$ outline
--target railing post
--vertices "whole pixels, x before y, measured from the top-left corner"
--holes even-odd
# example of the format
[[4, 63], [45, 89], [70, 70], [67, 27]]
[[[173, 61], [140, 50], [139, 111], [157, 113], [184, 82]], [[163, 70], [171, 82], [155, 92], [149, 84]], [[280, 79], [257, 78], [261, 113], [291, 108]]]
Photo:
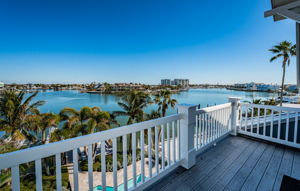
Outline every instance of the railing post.
[[229, 97], [228, 99], [232, 106], [230, 107], [232, 108], [231, 111], [231, 121], [230, 119], [231, 123], [230, 125], [231, 127], [231, 135], [232, 135], [236, 136], [237, 134], [237, 127], [238, 113], [238, 109], [240, 101], [240, 98], [238, 97]]
[[178, 107], [178, 113], [183, 115], [183, 119], [180, 120], [180, 156], [183, 161], [181, 165], [182, 166], [187, 169], [188, 169], [195, 165], [196, 159], [196, 150], [194, 146], [194, 137], [196, 121], [196, 111], [197, 105], [181, 104]]

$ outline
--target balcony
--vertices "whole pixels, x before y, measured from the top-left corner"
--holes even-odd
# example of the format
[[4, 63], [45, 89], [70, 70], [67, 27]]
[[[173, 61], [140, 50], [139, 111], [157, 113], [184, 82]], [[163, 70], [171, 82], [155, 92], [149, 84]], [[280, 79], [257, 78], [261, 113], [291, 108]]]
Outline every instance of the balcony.
[[[56, 190], [63, 190], [62, 179], [62, 167], [68, 168], [68, 176], [71, 190], [200, 190], [279, 190], [284, 175], [300, 179], [300, 136], [298, 120], [300, 109], [296, 108], [270, 106], [240, 103], [238, 98], [230, 98], [229, 103], [201, 109], [192, 105], [179, 105], [177, 114], [166, 117], [109, 130], [75, 138], [0, 155], [0, 169], [11, 169], [12, 185], [12, 190], [16, 191], [20, 190], [20, 181], [23, 181], [20, 172], [20, 165], [25, 163], [34, 162], [36, 190], [46, 190], [42, 177], [42, 166], [45, 158], [52, 157], [55, 170]], [[96, 143], [101, 146], [96, 154], [99, 158], [93, 159], [93, 153]], [[101, 163], [101, 168], [99, 172], [94, 170], [92, 164], [96, 162]], [[85, 171], [80, 164], [83, 160], [87, 161], [87, 170]], [[86, 150], [87, 155], [82, 155], [82, 150]]]

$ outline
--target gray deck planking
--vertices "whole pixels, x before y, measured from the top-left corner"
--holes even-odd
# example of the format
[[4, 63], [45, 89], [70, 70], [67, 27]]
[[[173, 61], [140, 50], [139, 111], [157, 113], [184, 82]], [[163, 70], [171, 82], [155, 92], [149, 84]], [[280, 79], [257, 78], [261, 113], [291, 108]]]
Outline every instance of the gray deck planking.
[[[217, 182], [211, 186], [209, 190], [213, 191], [216, 190], [223, 190], [230, 181], [244, 165], [252, 154], [255, 154], [255, 150], [256, 151], [258, 146], [260, 145], [259, 142], [255, 142], [255, 143], [252, 147], [251, 151], [249, 152], [245, 151], [246, 153], [240, 156], [237, 161], [233, 161], [232, 165], [227, 170], [222, 173], [220, 177], [218, 177]], [[213, 181], [215, 181], [214, 179]]]
[[161, 190], [166, 191], [181, 190], [185, 191], [192, 190], [209, 190], [213, 191], [224, 190], [228, 191], [249, 190], [279, 190], [282, 178], [284, 174], [300, 179], [300, 150], [265, 142], [263, 142], [242, 137], [234, 137], [230, 136], [221, 142], [215, 147], [211, 148], [197, 157], [197, 162], [195, 166], [188, 170], [180, 167], [156, 184], [146, 190]]
[[254, 168], [244, 183], [241, 189], [241, 191], [252, 191], [256, 189], [258, 184], [259, 184], [260, 180], [262, 177], [273, 154], [275, 150], [275, 146], [273, 144], [271, 147], [267, 148], [267, 149], [263, 154]]
[[[191, 190], [190, 186], [192, 183], [197, 181], [206, 175], [207, 171], [209, 171], [213, 169], [218, 163], [223, 161], [228, 156], [229, 156], [232, 151], [237, 149], [241, 144], [246, 143], [246, 141], [242, 138], [240, 138], [233, 141], [229, 139], [224, 142], [224, 144], [219, 144], [219, 146], [212, 149], [209, 153], [205, 153], [205, 155], [208, 154], [208, 156], [203, 157], [194, 167], [187, 171], [186, 171], [181, 175], [174, 179], [173, 179], [171, 184], [167, 185], [167, 187], [161, 187], [160, 190], [180, 190], [188, 186]], [[221, 155], [220, 156], [220, 152], [225, 153]], [[216, 150], [216, 153], [211, 151]], [[201, 170], [205, 168], [206, 169], [205, 171]]]
[[216, 180], [219, 180], [224, 173], [226, 177], [227, 176], [227, 172], [231, 166], [237, 166], [240, 161], [242, 160], [246, 160], [246, 156], [253, 151], [255, 147], [254, 146], [256, 145], [254, 141], [251, 141], [249, 145], [244, 149], [240, 149], [239, 152], [236, 153], [231, 155], [225, 160], [214, 168], [205, 178], [197, 183], [198, 184], [193, 187], [194, 190], [208, 190], [215, 184]]
[[231, 191], [239, 191], [243, 185], [243, 184], [251, 172], [253, 168], [254, 168], [258, 161], [261, 157], [264, 152], [267, 148], [271, 146], [264, 144], [260, 143], [260, 144], [254, 153], [249, 158], [243, 166], [239, 170], [234, 176], [231, 180], [226, 186], [224, 190]]
[[257, 190], [260, 191], [267, 191], [272, 190], [273, 186], [275, 182], [278, 171], [281, 163], [284, 152], [284, 148], [280, 146], [278, 147], [277, 147], [269, 163], [264, 175], [263, 176], [258, 186]]
[[287, 175], [289, 176], [291, 175], [293, 160], [294, 156], [294, 152], [293, 150], [286, 147], [280, 166], [279, 171], [278, 171], [274, 186], [273, 187], [273, 191], [277, 191], [280, 190], [281, 180], [282, 182], [283, 175]]
[[297, 179], [300, 179], [300, 152], [295, 152], [294, 158], [292, 171], [291, 176]]

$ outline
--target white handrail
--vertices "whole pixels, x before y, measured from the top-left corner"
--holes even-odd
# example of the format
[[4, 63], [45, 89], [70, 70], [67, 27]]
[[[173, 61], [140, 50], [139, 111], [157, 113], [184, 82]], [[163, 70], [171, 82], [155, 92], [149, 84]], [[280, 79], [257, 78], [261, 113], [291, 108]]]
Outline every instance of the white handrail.
[[77, 137], [61, 141], [47, 144], [17, 151], [3, 154], [0, 154], [0, 169], [9, 168], [13, 166], [18, 165], [36, 160], [54, 155], [58, 153], [66, 152], [74, 149], [110, 139], [111, 139], [143, 130], [148, 128], [182, 119], [180, 114], [177, 114], [169, 116], [165, 117], [134, 124], [120, 127], [100, 132], [82, 136]]

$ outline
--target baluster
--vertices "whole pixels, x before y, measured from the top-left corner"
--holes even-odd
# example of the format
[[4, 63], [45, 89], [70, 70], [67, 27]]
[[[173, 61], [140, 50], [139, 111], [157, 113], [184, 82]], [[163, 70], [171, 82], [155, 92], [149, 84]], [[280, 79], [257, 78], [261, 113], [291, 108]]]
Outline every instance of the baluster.
[[296, 142], [297, 144], [297, 135], [298, 131], [297, 133], [298, 127], [298, 117], [299, 113], [297, 112], [295, 112], [295, 119], [294, 134], [294, 139], [293, 139], [295, 144]]
[[151, 128], [148, 128], [148, 158], [149, 174], [150, 179], [152, 176], [152, 153], [151, 148], [152, 150], [151, 145]]
[[132, 165], [133, 175], [134, 187], [136, 187], [136, 134], [134, 131], [132, 134]]
[[270, 133], [270, 137], [273, 138], [273, 134], [274, 122], [274, 111], [272, 108], [271, 113], [271, 120]]
[[88, 174], [89, 186], [89, 190], [93, 190], [93, 165], [92, 150], [92, 145], [88, 145]]
[[144, 165], [145, 167], [144, 156], [144, 131], [143, 129], [140, 133], [141, 147], [141, 168], [142, 182], [146, 181], [145, 180], [145, 170], [143, 169], [145, 169]]
[[260, 124], [260, 107], [257, 107], [258, 111], [257, 122], [257, 134], [259, 134]]
[[170, 127], [168, 122], [167, 125], [167, 146], [168, 154], [167, 152], [168, 160], [168, 166], [172, 165], [171, 164], [170, 155], [171, 157], [170, 150]]
[[248, 105], [245, 105], [245, 131], [248, 132]]
[[62, 189], [62, 183], [61, 168], [61, 154], [59, 153], [55, 155], [56, 169], [56, 189], [57, 191], [61, 191]]
[[75, 149], [73, 149], [73, 174], [74, 186], [74, 190], [77, 191], [78, 191], [79, 187], [78, 182], [78, 155], [77, 148]]
[[176, 158], [176, 152], [175, 151], [176, 147], [175, 143], [176, 145], [175, 138], [175, 129], [174, 122], [172, 122], [172, 132], [173, 146], [173, 161], [175, 164]]
[[288, 110], [287, 112], [287, 116], [286, 123], [286, 127], [285, 140], [288, 141], [289, 127], [289, 118], [290, 114]]
[[165, 125], [162, 125], [161, 136], [162, 150], [162, 168], [164, 171], [165, 167], [165, 132], [164, 134]]
[[211, 113], [211, 118], [212, 130], [211, 133], [212, 131], [211, 139], [212, 137], [211, 141], [214, 141], [215, 137], [215, 113], [213, 110]]
[[210, 128], [211, 130], [210, 125], [211, 127], [210, 118], [210, 113], [208, 113], [207, 116], [208, 132], [207, 130], [207, 143], [210, 143]]
[[41, 159], [37, 159], [36, 161], [35, 159], [35, 167], [36, 183], [36, 189], [37, 191], [41, 191], [43, 190], [42, 183], [42, 170], [41, 163]]
[[212, 113], [209, 113], [209, 143], [212, 142], [212, 134], [213, 136], [212, 128], [213, 130], [212, 123]]
[[12, 191], [20, 191], [20, 177], [19, 170], [19, 166], [17, 166], [19, 165], [15, 166], [11, 168], [12, 173], [11, 177], [12, 175]]
[[263, 131], [263, 135], [266, 136], [266, 116], [267, 110], [268, 109], [264, 108], [264, 124]]
[[118, 171], [117, 166], [117, 138], [113, 138], [113, 183], [114, 191], [117, 191], [118, 189], [118, 184], [117, 169]]
[[279, 110], [279, 114], [278, 125], [278, 131], [277, 138], [280, 139], [281, 126], [281, 122], [282, 112], [283, 111]]
[[194, 144], [196, 149], [200, 148], [199, 147], [199, 137], [198, 132], [199, 124], [198, 115], [195, 116], [196, 119], [194, 120], [196, 120], [195, 133], [196, 136], [194, 140]]
[[254, 105], [251, 109], [251, 133], [253, 133], [253, 125], [254, 111]]
[[200, 114], [199, 117], [199, 139], [200, 137], [199, 144], [200, 144], [199, 147], [200, 149], [202, 147], [203, 143], [202, 144], [203, 138], [203, 133], [202, 135], [203, 127], [202, 114]]
[[105, 141], [101, 141], [101, 175], [102, 183], [102, 187], [104, 191], [106, 190], [106, 156], [105, 156], [106, 154]]
[[218, 110], [218, 115], [217, 120], [218, 118], [217, 122], [218, 132], [218, 137], [222, 136], [221, 135], [221, 126], [220, 122], [221, 116], [221, 110]]
[[205, 144], [209, 143], [208, 142], [208, 115], [209, 114], [205, 113]]
[[123, 135], [123, 145], [122, 143], [123, 149], [123, 178], [124, 190], [126, 191], [128, 190], [127, 169], [127, 135]]
[[241, 131], [243, 127], [243, 118], [242, 114], [243, 110], [243, 105], [240, 105], [239, 111], [240, 113], [240, 127]]
[[154, 142], [155, 146], [155, 167], [157, 175], [159, 172], [159, 168], [158, 164], [159, 162], [158, 149], [158, 145], [159, 147], [158, 142], [158, 128], [159, 127], [155, 126], [155, 144]]
[[221, 112], [222, 117], [221, 118], [221, 134], [223, 135], [225, 131], [225, 121], [226, 113], [226, 109], [222, 109]]
[[204, 114], [202, 114], [200, 115], [201, 119], [201, 126], [200, 131], [201, 135], [200, 136], [201, 138], [200, 143], [201, 143], [200, 147], [202, 147], [204, 143]]
[[180, 143], [180, 135], [181, 137], [180, 132], [180, 120], [177, 120], [177, 134], [178, 144], [178, 148], [177, 146], [178, 152], [177, 151], [178, 155], [178, 159], [181, 159], [180, 155], [181, 157]]

